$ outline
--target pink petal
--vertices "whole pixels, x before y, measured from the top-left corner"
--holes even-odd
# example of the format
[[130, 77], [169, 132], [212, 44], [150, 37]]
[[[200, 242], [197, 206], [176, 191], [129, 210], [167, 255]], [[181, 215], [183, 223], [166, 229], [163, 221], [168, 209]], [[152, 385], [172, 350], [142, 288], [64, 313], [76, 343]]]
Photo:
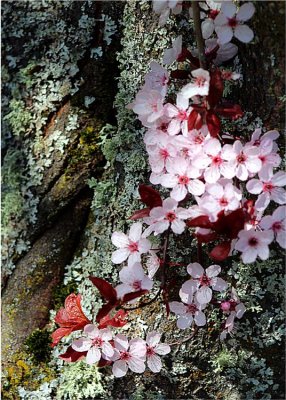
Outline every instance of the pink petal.
[[93, 364], [99, 361], [101, 357], [101, 353], [98, 347], [92, 346], [88, 352], [87, 351], [86, 360], [87, 364]]
[[186, 185], [178, 184], [172, 189], [172, 190], [170, 194], [172, 198], [176, 200], [176, 201], [180, 201], [184, 199], [185, 198], [187, 194], [187, 190], [185, 186]]
[[183, 303], [175, 301], [171, 302], [170, 301], [169, 306], [171, 311], [178, 315], [185, 314], [186, 312], [186, 307]]
[[252, 30], [246, 25], [238, 25], [234, 30], [234, 36], [239, 40], [244, 43], [248, 43], [254, 38], [254, 34]]
[[164, 212], [172, 211], [176, 208], [178, 204], [177, 201], [171, 198], [168, 198], [163, 201], [163, 206]]
[[129, 346], [128, 340], [125, 336], [121, 334], [117, 334], [114, 339], [115, 348], [119, 350], [120, 351], [127, 351], [127, 350]]
[[280, 204], [285, 204], [286, 202], [286, 193], [284, 189], [280, 188], [274, 188], [272, 191], [271, 195], [271, 199], [277, 203]]
[[227, 282], [226, 282], [221, 278], [214, 278], [214, 284], [212, 284], [212, 289], [220, 292], [226, 290], [228, 286]]
[[158, 345], [159, 341], [160, 343], [161, 334], [155, 331], [153, 331], [147, 334], [146, 342], [149, 346], [153, 347], [157, 345]]
[[248, 248], [247, 250], [242, 253], [241, 257], [243, 262], [246, 263], [251, 263], [255, 261], [257, 257], [257, 249], [253, 248]]
[[198, 311], [195, 313], [194, 320], [197, 326], [204, 326], [206, 323], [206, 319], [205, 315], [202, 311]]
[[111, 329], [106, 328], [105, 329], [101, 329], [99, 332], [99, 336], [103, 339], [101, 340], [107, 341], [111, 340], [113, 337], [113, 335], [111, 331], [109, 330]]
[[216, 32], [219, 40], [219, 44], [222, 45], [230, 42], [233, 36], [233, 29], [227, 26], [223, 26], [221, 27], [217, 26], [215, 29]]
[[170, 353], [171, 349], [171, 348], [168, 344], [164, 343], [159, 343], [155, 348], [155, 352], [160, 355], [165, 355], [169, 353]]
[[122, 377], [126, 375], [128, 368], [128, 366], [126, 362], [122, 360], [117, 360], [119, 361], [115, 361], [113, 367], [112, 366], [112, 371], [114, 376], [120, 378], [118, 377]]
[[154, 354], [154, 355], [149, 356], [147, 359], [147, 364], [148, 366], [152, 372], [157, 373], [161, 371], [162, 365], [160, 357]]
[[214, 23], [212, 19], [209, 18], [204, 21], [203, 21], [201, 25], [202, 33], [204, 39], [207, 39], [213, 34], [214, 30]]
[[92, 341], [90, 339], [86, 338], [81, 338], [74, 341], [73, 341], [72, 345], [71, 345], [74, 350], [80, 352], [84, 352], [89, 350], [92, 345]]
[[110, 343], [106, 342], [102, 345], [102, 351], [108, 358], [113, 356], [114, 354], [114, 349]]
[[196, 294], [196, 298], [198, 302], [198, 303], [203, 304], [209, 303], [211, 301], [212, 295], [212, 291], [209, 287], [205, 286], [204, 286], [200, 288], [199, 289]]
[[111, 240], [114, 245], [119, 248], [123, 248], [128, 246], [129, 242], [129, 240], [128, 238], [124, 233], [120, 232], [114, 232], [111, 237]]
[[190, 193], [196, 196], [199, 196], [203, 194], [205, 190], [205, 186], [204, 183], [199, 180], [195, 179], [188, 184], [188, 189]]
[[189, 327], [192, 324], [193, 320], [193, 316], [190, 314], [184, 314], [186, 315], [181, 315], [177, 321], [177, 327], [180, 329], [185, 329]]
[[221, 8], [221, 12], [228, 18], [233, 18], [236, 13], [236, 8], [235, 4], [234, 4], [230, 1], [224, 1], [222, 4]]
[[126, 248], [121, 248], [112, 253], [112, 262], [116, 264], [120, 264], [121, 263], [127, 259], [130, 253], [130, 251]]
[[256, 194], [262, 193], [261, 192], [263, 188], [263, 183], [257, 179], [253, 179], [248, 182], [247, 181], [246, 187], [249, 193]]
[[202, 266], [198, 263], [192, 263], [187, 266], [187, 272], [194, 278], [199, 278], [204, 274], [204, 270]]
[[206, 275], [210, 278], [216, 277], [221, 271], [221, 267], [218, 265], [212, 265], [206, 269]]
[[142, 224], [139, 222], [137, 222], [132, 225], [129, 232], [129, 239], [133, 242], [138, 242], [141, 236], [142, 232]]
[[248, 2], [250, 3], [245, 3], [240, 7], [238, 12], [237, 15], [237, 19], [240, 21], [246, 21], [250, 19], [253, 15], [255, 11], [255, 8], [253, 4], [253, 3]]
[[236, 314], [236, 316], [238, 319], [242, 318], [242, 317], [246, 310], [246, 308], [243, 303], [239, 303], [235, 308]]
[[171, 223], [171, 227], [172, 231], [176, 234], [182, 234], [184, 230], [186, 225], [185, 224], [182, 220], [177, 219]]
[[144, 239], [140, 239], [138, 243], [138, 249], [139, 253], [146, 253], [151, 249], [151, 245], [150, 240], [142, 238]]
[[128, 360], [128, 365], [130, 369], [131, 370], [136, 373], [143, 373], [145, 370], [145, 363], [140, 358], [136, 357], [132, 357], [132, 358]]

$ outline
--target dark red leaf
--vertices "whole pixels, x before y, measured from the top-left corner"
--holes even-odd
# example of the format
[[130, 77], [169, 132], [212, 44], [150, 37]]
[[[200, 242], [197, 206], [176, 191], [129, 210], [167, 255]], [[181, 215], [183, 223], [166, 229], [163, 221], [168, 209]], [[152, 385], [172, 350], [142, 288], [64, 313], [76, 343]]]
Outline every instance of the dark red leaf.
[[230, 118], [234, 120], [243, 116], [243, 112], [241, 108], [238, 104], [232, 104], [226, 103], [219, 107], [216, 107], [216, 112], [222, 116], [228, 118]]
[[190, 51], [186, 48], [182, 48], [182, 49], [181, 53], [177, 56], [177, 61], [179, 62], [183, 62], [187, 59], [192, 60], [194, 60], [199, 63], [199, 60], [192, 55]]
[[221, 125], [219, 117], [213, 112], [212, 111], [208, 111], [206, 115], [206, 122], [211, 136], [215, 138], [217, 137], [220, 131], [220, 127]]
[[223, 242], [214, 247], [212, 251], [210, 252], [209, 256], [215, 261], [222, 261], [227, 258], [231, 248], [231, 242], [229, 241], [225, 241], [227, 242]]
[[176, 79], [184, 79], [184, 80], [189, 78], [189, 72], [185, 70], [173, 70], [175, 71], [171, 71], [171, 78]]
[[98, 312], [96, 318], [96, 322], [99, 323], [105, 317], [106, 317], [111, 310], [116, 307], [116, 306], [119, 302], [117, 299], [116, 301], [110, 302], [102, 306], [102, 307]]
[[145, 209], [138, 210], [137, 209], [131, 217], [128, 218], [131, 220], [136, 220], [146, 217], [148, 217], [150, 213], [150, 208], [143, 208]]
[[67, 362], [74, 362], [78, 361], [82, 359], [86, 356], [87, 352], [88, 351], [82, 352], [78, 352], [74, 350], [71, 346], [69, 346], [64, 354], [59, 355], [60, 358]]
[[160, 195], [156, 190], [149, 186], [142, 184], [140, 185], [139, 186], [139, 195], [140, 193], [141, 200], [145, 205], [151, 209], [155, 207], [163, 206], [162, 205], [163, 201]]
[[213, 223], [211, 222], [210, 221], [208, 216], [204, 215], [202, 215], [190, 220], [187, 220], [186, 222], [188, 227], [198, 227], [207, 229], [211, 229], [213, 227]]
[[194, 129], [198, 129], [197, 130], [201, 128], [203, 124], [203, 120], [201, 114], [195, 110], [194, 111], [193, 109], [188, 118], [188, 129], [189, 131]]
[[148, 290], [141, 290], [134, 292], [125, 294], [123, 297], [123, 303], [125, 303], [129, 301], [134, 300], [136, 298], [140, 297], [145, 294], [148, 293]]
[[113, 317], [111, 317], [108, 315], [101, 319], [98, 327], [101, 329], [108, 327], [106, 326], [120, 327], [124, 326], [127, 322], [127, 317], [128, 313], [123, 310], [119, 310]]
[[97, 366], [99, 368], [104, 367], [108, 365], [111, 365], [112, 363], [112, 361], [104, 360], [106, 359], [101, 358], [98, 363]]
[[102, 297], [107, 300], [113, 302], [117, 300], [117, 295], [116, 291], [111, 284], [106, 281], [103, 279], [96, 277], [92, 277], [90, 276], [89, 278], [91, 281], [97, 288], [99, 290]]
[[222, 77], [221, 72], [219, 69], [214, 70], [216, 71], [211, 72], [210, 82], [209, 93], [207, 97], [207, 100], [211, 108], [213, 108], [221, 101], [223, 93], [224, 86]]
[[247, 219], [247, 215], [244, 212], [242, 208], [240, 208], [232, 212], [225, 217], [226, 221], [226, 225], [230, 227], [230, 236], [228, 236], [232, 239], [237, 238], [239, 232], [244, 229], [244, 225]]
[[197, 233], [196, 236], [199, 243], [208, 243], [213, 241], [217, 239], [218, 235], [214, 232], [211, 232], [207, 234], [201, 234]]

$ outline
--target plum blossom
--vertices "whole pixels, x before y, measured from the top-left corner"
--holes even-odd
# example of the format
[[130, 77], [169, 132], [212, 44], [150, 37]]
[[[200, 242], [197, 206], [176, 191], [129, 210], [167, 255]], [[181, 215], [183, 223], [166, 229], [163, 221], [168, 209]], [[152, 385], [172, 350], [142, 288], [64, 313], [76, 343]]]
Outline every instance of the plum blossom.
[[282, 171], [277, 172], [273, 176], [273, 171], [270, 169], [263, 169], [258, 173], [259, 179], [253, 179], [246, 183], [246, 187], [249, 192], [253, 194], [259, 194], [258, 198], [255, 204], [256, 210], [263, 210], [267, 207], [271, 200], [281, 205], [286, 203], [286, 191], [282, 188], [286, 183], [286, 173]]
[[165, 96], [167, 91], [167, 87], [169, 80], [169, 76], [168, 71], [164, 68], [158, 63], [154, 61], [150, 62], [151, 71], [145, 75], [145, 83], [142, 89], [145, 91], [152, 90], [154, 90], [160, 92], [162, 96]]
[[177, 157], [169, 161], [166, 166], [167, 170], [166, 174], [162, 176], [161, 181], [161, 185], [168, 188], [172, 188], [170, 195], [173, 198], [177, 201], [183, 200], [186, 196], [188, 192], [194, 195], [199, 196], [203, 194], [205, 190], [205, 185], [201, 180], [197, 179], [201, 174], [199, 170], [193, 167], [189, 161], [182, 157]]
[[163, 26], [167, 21], [169, 17], [171, 9], [174, 14], [179, 14], [182, 10], [182, 2], [177, 0], [153, 0], [153, 9], [155, 13], [160, 15], [159, 22], [159, 26]]
[[242, 197], [241, 191], [232, 184], [232, 181], [224, 179], [220, 179], [217, 183], [207, 184], [206, 187], [206, 191], [201, 200], [199, 204], [210, 213], [216, 217], [219, 212], [223, 210], [226, 211], [233, 211], [239, 208]]
[[141, 89], [137, 94], [135, 99], [133, 103], [129, 106], [139, 117], [144, 126], [149, 126], [153, 123], [161, 117], [162, 117], [164, 112], [163, 105], [164, 96], [159, 92], [155, 90]]
[[182, 302], [174, 301], [169, 303], [170, 310], [180, 317], [177, 319], [177, 325], [179, 329], [185, 329], [191, 326], [193, 322], [198, 326], [204, 326], [206, 323], [206, 317], [202, 310], [206, 307], [206, 304], [199, 303], [195, 297], [194, 299], [194, 295], [197, 289], [198, 285], [196, 281], [186, 281], [183, 285], [179, 293]]
[[125, 294], [136, 291], [143, 290], [151, 290], [153, 285], [153, 281], [145, 274], [143, 269], [140, 263], [137, 262], [131, 266], [123, 267], [119, 273], [119, 277], [122, 284], [115, 287], [118, 297], [118, 298], [122, 298]]
[[149, 161], [152, 171], [158, 174], [166, 170], [166, 163], [171, 159], [177, 157], [177, 148], [172, 142], [171, 138], [165, 134], [160, 134], [160, 142], [158, 142], [157, 146], [152, 146], [152, 149], [149, 145], [148, 147]]
[[286, 247], [286, 206], [280, 206], [273, 212], [272, 216], [269, 215], [262, 218], [259, 224], [262, 229], [265, 230], [272, 230], [275, 236], [275, 238], [278, 243], [281, 247], [285, 249]]
[[87, 352], [86, 356], [86, 360], [87, 364], [93, 364], [99, 361], [101, 357], [107, 359], [114, 355], [114, 350], [112, 346], [109, 342], [113, 337], [112, 333], [108, 328], [104, 329], [98, 329], [94, 324], [89, 324], [84, 327], [84, 332], [88, 337], [83, 337], [76, 340], [72, 343], [72, 347], [75, 351], [80, 352]]
[[269, 258], [269, 247], [268, 247], [273, 240], [274, 236], [273, 232], [269, 230], [267, 231], [256, 231], [253, 229], [248, 230], [243, 230], [239, 232], [238, 237], [239, 238], [235, 245], [235, 249], [242, 252], [241, 258], [244, 263], [251, 263], [255, 261], [258, 256], [261, 260], [265, 260]]
[[156, 255], [155, 251], [150, 250], [150, 254], [147, 256], [146, 265], [148, 272], [148, 276], [151, 280], [153, 278], [160, 266], [160, 260], [158, 256]]
[[210, 76], [209, 72], [201, 68], [200, 68], [191, 72], [193, 78], [192, 82], [186, 85], [181, 89], [180, 94], [188, 99], [193, 97], [196, 96], [207, 96], [209, 92], [209, 88]]
[[174, 61], [176, 61], [181, 54], [182, 52], [182, 35], [179, 35], [172, 43], [172, 48], [168, 49], [164, 50], [163, 63], [167, 65], [171, 65]]
[[227, 144], [222, 148], [222, 158], [228, 162], [223, 164], [221, 167], [221, 172], [224, 177], [230, 179], [235, 176], [242, 181], [246, 181], [250, 173], [251, 174], [256, 173], [260, 170], [262, 166], [262, 162], [259, 158], [259, 148], [252, 146], [243, 146], [241, 142], [237, 139], [232, 146]]
[[114, 245], [119, 248], [119, 249], [112, 253], [112, 262], [116, 264], [120, 264], [128, 258], [128, 265], [131, 266], [136, 262], [140, 262], [141, 258], [141, 254], [146, 253], [150, 250], [151, 246], [150, 241], [142, 236], [142, 224], [138, 222], [133, 224], [130, 229], [129, 236], [121, 232], [114, 232], [111, 237], [111, 240]]
[[231, 41], [232, 37], [235, 36], [239, 40], [244, 43], [248, 43], [252, 40], [254, 36], [253, 32], [244, 22], [248, 20], [254, 15], [255, 9], [252, 3], [244, 3], [239, 9], [237, 13], [236, 5], [229, 1], [226, 1], [222, 3], [221, 11], [214, 20], [215, 28], [220, 44], [225, 44]]
[[178, 202], [172, 198], [168, 198], [163, 201], [162, 207], [154, 207], [150, 212], [150, 216], [143, 221], [151, 226], [147, 229], [151, 232], [154, 231], [154, 234], [157, 235], [165, 231], [170, 227], [173, 232], [177, 234], [181, 234], [184, 230], [186, 225], [183, 220], [190, 218], [192, 216], [188, 210], [178, 206]]
[[221, 267], [217, 265], [212, 265], [205, 270], [203, 268], [199, 263], [192, 263], [188, 265], [187, 270], [191, 277], [197, 280], [198, 284], [198, 289], [196, 293], [196, 300], [201, 304], [209, 303], [212, 298], [212, 289], [220, 292], [226, 289], [228, 285], [222, 278], [216, 277], [221, 271]]
[[179, 134], [182, 130], [182, 132], [186, 137], [188, 133], [188, 119], [191, 109], [189, 106], [189, 100], [178, 93], [176, 101], [176, 106], [172, 104], [168, 103], [164, 106], [164, 112], [167, 117], [171, 118], [167, 131], [169, 135], [173, 136]]
[[220, 307], [224, 314], [229, 314], [227, 319], [226, 320], [223, 325], [224, 328], [220, 335], [220, 340], [224, 340], [225, 339], [227, 334], [232, 332], [234, 328], [234, 322], [235, 318], [241, 319], [244, 314], [246, 310], [245, 305], [241, 302], [240, 301], [234, 288], [232, 288], [231, 295], [231, 299], [229, 300], [225, 300], [221, 302]]
[[207, 39], [205, 42], [206, 47], [205, 49], [205, 53], [207, 57], [215, 48], [218, 48], [214, 61], [213, 61], [215, 65], [221, 65], [222, 63], [231, 59], [236, 55], [238, 51], [238, 47], [236, 45], [232, 43], [220, 44], [217, 39]]
[[168, 344], [160, 343], [161, 334], [157, 332], [153, 331], [147, 334], [146, 343], [146, 350], [147, 364], [151, 371], [155, 373], [157, 373], [161, 371], [162, 365], [159, 355], [165, 355], [169, 353], [170, 353], [171, 349], [169, 345]]
[[133, 339], [128, 342], [127, 337], [121, 334], [117, 334], [114, 339], [114, 355], [110, 359], [114, 362], [112, 370], [114, 377], [121, 377], [126, 375], [128, 368], [132, 371], [136, 373], [142, 373], [145, 371], [146, 349], [146, 345], [145, 341], [139, 338]]
[[215, 27], [214, 20], [218, 14], [221, 8], [221, 1], [217, 2], [218, 1], [213, 1], [207, 0], [206, 2], [208, 6], [210, 9], [208, 12], [208, 18], [207, 18], [202, 22], [201, 27], [202, 31], [202, 35], [204, 39], [208, 39], [214, 32]]

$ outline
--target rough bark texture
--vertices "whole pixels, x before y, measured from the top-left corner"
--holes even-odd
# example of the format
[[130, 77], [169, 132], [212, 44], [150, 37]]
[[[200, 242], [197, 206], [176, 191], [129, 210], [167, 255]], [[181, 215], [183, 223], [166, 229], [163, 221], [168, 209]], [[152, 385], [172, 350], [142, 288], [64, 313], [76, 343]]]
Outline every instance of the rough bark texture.
[[[126, 229], [125, 219], [137, 208], [136, 189], [139, 183], [148, 179], [148, 175], [140, 125], [125, 107], [133, 98], [152, 59], [160, 59], [163, 49], [169, 47], [171, 37], [176, 37], [179, 29], [174, 20], [158, 30], [158, 17], [154, 15], [149, 3], [133, 2], [56, 2], [50, 0], [45, 3], [3, 2], [4, 58], [7, 62], [3, 82], [4, 110], [10, 117], [4, 121], [4, 169], [4, 204], [12, 199], [5, 194], [12, 193], [21, 206], [5, 205], [10, 210], [5, 218], [4, 242], [8, 249], [4, 261], [8, 265], [3, 274], [3, 362], [7, 372], [4, 381], [4, 398], [19, 398], [17, 385], [31, 389], [23, 371], [17, 381], [11, 369], [19, 351], [23, 350], [25, 340], [38, 328], [56, 328], [49, 321], [49, 309], [54, 306], [54, 289], [62, 283], [66, 266], [71, 264], [66, 273], [65, 282], [75, 284], [86, 299], [84, 304], [88, 313], [98, 309], [100, 302], [98, 294], [87, 282], [87, 275], [92, 274], [117, 281], [117, 273], [110, 260], [113, 248], [108, 239], [113, 229]], [[250, 312], [246, 317], [250, 322], [245, 327], [249, 339], [241, 338], [223, 349], [217, 339], [218, 331], [211, 325], [191, 342], [178, 347], [166, 359], [166, 366], [160, 374], [129, 375], [120, 381], [108, 378], [109, 372], [97, 375], [86, 367], [70, 366], [60, 367], [63, 375], [49, 390], [38, 393], [39, 398], [91, 399], [95, 398], [134, 399], [244, 399], [247, 392], [247, 398], [283, 399], [283, 371], [281, 334], [268, 346], [256, 342], [251, 335], [259, 335], [264, 325], [251, 332], [250, 327], [258, 322]], [[239, 58], [244, 78], [242, 87], [231, 93], [245, 110], [253, 113], [242, 127], [250, 126], [258, 115], [268, 129], [283, 129], [283, 114], [284, 32], [285, 2], [255, 2], [256, 12], [252, 25], [257, 37], [252, 45], [240, 45]], [[130, 313], [129, 333], [142, 335], [147, 325], [165, 332], [167, 340], [172, 341], [185, 335], [176, 331], [174, 321], [166, 320], [162, 302]], [[60, 42], [66, 44], [78, 70], [74, 75], [65, 66], [57, 78], [52, 76], [53, 70], [46, 72], [46, 51], [53, 49]], [[61, 83], [53, 89], [61, 94], [40, 110], [33, 95], [38, 95], [43, 82], [50, 81]], [[171, 253], [185, 261], [194, 253], [187, 232], [178, 243], [171, 242]], [[99, 20], [104, 12], [118, 25], [110, 43], [104, 39], [104, 23]], [[266, 289], [265, 299], [261, 303], [268, 309], [282, 307], [280, 297], [276, 298]], [[47, 35], [37, 39], [30, 26], [39, 27], [38, 18], [46, 13], [42, 29], [47, 29]], [[36, 220], [33, 224], [25, 203], [30, 204], [31, 198], [38, 198]], [[53, 23], [61, 20], [72, 31], [53, 36]], [[29, 26], [33, 40], [40, 42], [22, 52]], [[193, 30], [184, 26], [183, 32], [191, 47], [194, 43]], [[20, 115], [11, 115], [11, 99], [24, 102], [15, 109]], [[90, 25], [77, 28], [84, 13], [92, 21]], [[103, 55], [92, 59], [91, 51], [102, 46]], [[84, 46], [77, 38], [77, 30], [79, 35], [88, 32]], [[176, 288], [185, 280], [181, 273], [176, 274]], [[260, 274], [256, 270], [257, 282], [265, 280], [265, 271]], [[16, 25], [23, 33], [19, 36], [11, 34]], [[21, 254], [17, 247], [21, 242], [28, 243]], [[244, 283], [250, 297], [256, 289]], [[71, 128], [71, 118], [77, 114], [77, 124]], [[86, 183], [92, 176], [94, 193]], [[277, 281], [281, 278], [282, 264], [277, 269]], [[281, 255], [278, 251], [272, 255], [281, 261]], [[79, 91], [71, 90], [79, 80]], [[89, 105], [85, 102], [91, 97], [95, 100]], [[268, 367], [272, 368], [275, 376], [269, 375]], [[64, 79], [64, 72], [69, 76], [68, 84]], [[34, 398], [28, 393], [20, 398]], [[25, 119], [23, 111], [29, 111], [29, 116]], [[54, 151], [46, 153], [47, 148], [52, 146]], [[56, 364], [52, 362], [49, 367], [55, 370]], [[13, 194], [21, 192], [21, 200]], [[60, 66], [62, 56], [59, 52], [58, 62]], [[186, 17], [176, 16], [177, 22]], [[176, 294], [171, 290], [170, 298]], [[41, 180], [35, 179], [41, 173]], [[186, 250], [186, 242], [191, 248]]]

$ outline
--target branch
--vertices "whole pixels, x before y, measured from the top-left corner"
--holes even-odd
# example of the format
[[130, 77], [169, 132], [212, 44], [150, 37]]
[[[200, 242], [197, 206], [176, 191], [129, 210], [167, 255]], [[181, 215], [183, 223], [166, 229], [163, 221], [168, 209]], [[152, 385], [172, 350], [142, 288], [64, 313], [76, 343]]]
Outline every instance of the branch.
[[196, 335], [197, 334], [199, 329], [198, 326], [195, 326], [194, 330], [192, 334], [185, 338], [180, 341], [175, 342], [171, 343], [169, 343], [170, 346], [179, 345], [180, 345], [188, 341], [193, 339]]
[[201, 68], [206, 69], [205, 49], [205, 45], [204, 40], [202, 36], [201, 24], [200, 15], [199, 2], [196, 0], [191, 0], [192, 3], [193, 15], [194, 24], [196, 39], [198, 49], [200, 65]]

